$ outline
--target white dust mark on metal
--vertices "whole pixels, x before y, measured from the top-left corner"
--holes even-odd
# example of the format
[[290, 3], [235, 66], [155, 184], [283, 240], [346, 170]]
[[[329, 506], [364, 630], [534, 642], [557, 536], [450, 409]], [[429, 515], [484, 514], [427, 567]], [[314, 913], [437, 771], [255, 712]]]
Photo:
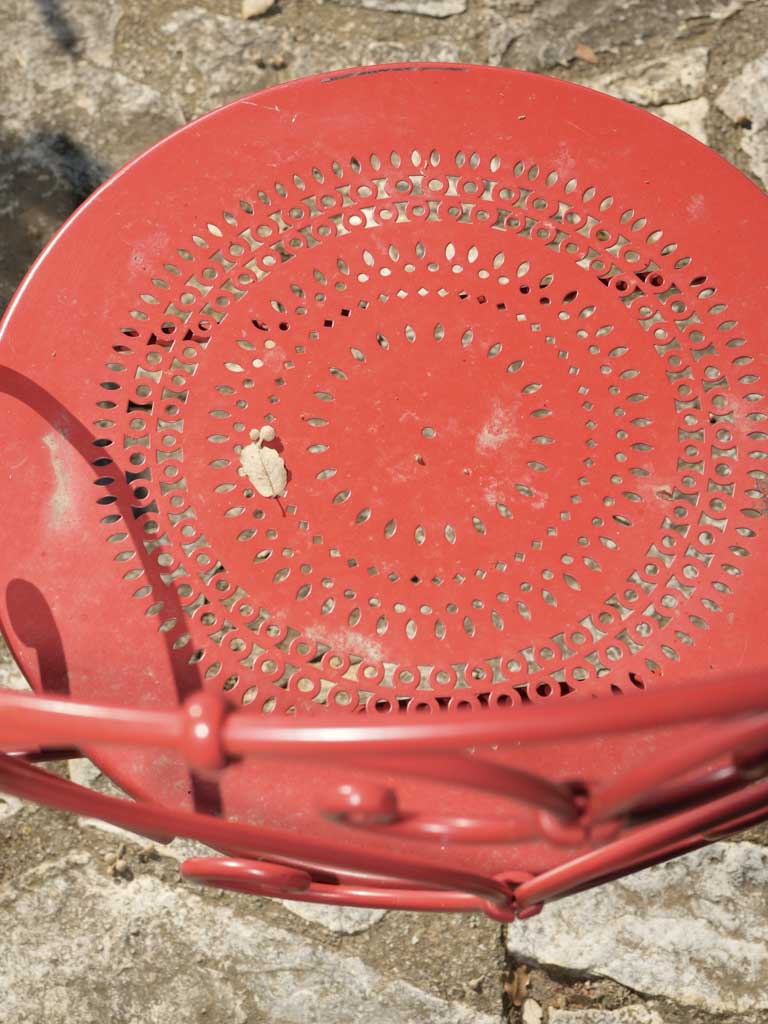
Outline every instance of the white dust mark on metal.
[[490, 416], [478, 434], [476, 444], [478, 451], [485, 453], [498, 450], [502, 445], [516, 436], [514, 420], [509, 410], [499, 402], [495, 401]]
[[705, 215], [705, 197], [700, 193], [696, 193], [691, 196], [687, 204], [687, 212], [690, 220], [701, 220]]
[[357, 632], [353, 629], [337, 629], [330, 632], [321, 625], [307, 627], [303, 632], [308, 639], [327, 646], [333, 651], [354, 654], [369, 662], [375, 663], [385, 661], [385, 650], [381, 643], [373, 637]]
[[53, 529], [58, 529], [65, 525], [66, 518], [72, 509], [72, 497], [70, 492], [68, 475], [62, 456], [62, 446], [67, 444], [56, 431], [51, 431], [42, 438], [43, 442], [50, 452], [50, 459], [55, 481], [55, 485], [49, 501], [50, 524]]

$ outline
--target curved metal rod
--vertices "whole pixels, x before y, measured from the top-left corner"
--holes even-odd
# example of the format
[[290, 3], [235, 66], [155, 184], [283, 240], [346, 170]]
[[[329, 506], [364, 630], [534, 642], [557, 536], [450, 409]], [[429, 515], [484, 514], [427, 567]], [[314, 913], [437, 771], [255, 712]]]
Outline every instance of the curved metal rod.
[[[229, 711], [221, 726], [220, 739], [224, 755], [233, 758], [264, 753], [282, 754], [292, 757], [345, 752], [360, 757], [394, 751], [398, 756], [430, 750], [436, 752], [467, 746], [500, 743], [530, 744], [614, 733], [622, 733], [768, 711], [768, 687], [765, 674], [751, 671], [704, 682], [681, 684], [663, 692], [597, 700], [567, 698], [548, 708], [535, 706], [511, 713], [506, 709], [475, 711], [469, 714], [431, 718], [429, 723], [392, 718], [382, 723], [374, 719], [333, 715], [291, 722], [265, 721], [242, 709]], [[184, 709], [157, 711], [81, 702], [9, 691], [0, 695], [0, 744], [11, 748], [76, 745], [85, 748], [101, 745], [166, 746], [187, 754], [188, 726]]]
[[[188, 711], [158, 711], [101, 705], [88, 705], [61, 698], [39, 697], [29, 693], [10, 691], [0, 694], [0, 748], [11, 745], [15, 751], [25, 746], [64, 746], [76, 736], [79, 745], [86, 748], [109, 744], [148, 747], [170, 747], [191, 760]], [[460, 784], [520, 800], [549, 812], [566, 821], [573, 821], [577, 814], [571, 794], [567, 788], [526, 772], [460, 755], [448, 756], [429, 751], [429, 757], [409, 755], [398, 756], [396, 767], [418, 776], [438, 781], [455, 780]], [[239, 715], [247, 715], [253, 721], [248, 712], [230, 711], [228, 719], [222, 719], [219, 741], [226, 756], [228, 752], [227, 721]], [[390, 771], [394, 766], [373, 755], [360, 759], [360, 766]], [[261, 753], [259, 743], [252, 745], [251, 754]], [[312, 756], [312, 752], [303, 750], [304, 756]]]
[[633, 870], [637, 864], [650, 858], [664, 859], [706, 842], [706, 833], [733, 821], [766, 813], [768, 806], [768, 782], [761, 782], [713, 801], [706, 805], [639, 828], [604, 846], [544, 872], [529, 882], [524, 882], [515, 893], [519, 909], [537, 905], [598, 883], [608, 877], [617, 877]]
[[742, 788], [751, 781], [755, 781], [755, 776], [746, 774], [740, 769], [728, 764], [722, 764], [718, 767], [695, 774], [690, 772], [667, 783], [660, 783], [659, 787], [650, 791], [645, 797], [631, 803], [631, 807], [622, 814], [623, 820], [631, 827], [690, 808]]
[[768, 715], [760, 715], [747, 721], [720, 726], [713, 735], [703, 735], [677, 749], [646, 762], [615, 781], [602, 786], [597, 786], [590, 798], [589, 805], [590, 815], [598, 820], [604, 820], [622, 813], [631, 813], [633, 808], [656, 794], [660, 785], [689, 772], [694, 768], [728, 754], [735, 755], [740, 748], [748, 747], [760, 741], [768, 747]]
[[494, 794], [551, 813], [564, 822], [575, 822], [580, 812], [572, 791], [567, 785], [556, 783], [535, 774], [459, 752], [445, 754], [438, 750], [429, 750], [420, 755], [376, 756], [346, 760], [345, 764], [363, 769], [397, 773], [445, 784], [452, 784]]
[[469, 817], [437, 817], [424, 814], [403, 814], [394, 821], [378, 823], [358, 823], [352, 818], [344, 818], [340, 815], [326, 813], [325, 817], [354, 829], [375, 833], [394, 839], [402, 839], [483, 844], [519, 844], [543, 839], [542, 832], [532, 820], [526, 825], [516, 820]]
[[[97, 445], [98, 437], [57, 399], [29, 377], [7, 366], [0, 366], [0, 391], [31, 409], [43, 419], [81, 456], [96, 480], [104, 474], [104, 467], [95, 466], [93, 461], [99, 458], [112, 458], [104, 448]], [[142, 523], [132, 515], [131, 508], [134, 497], [125, 479], [125, 474], [112, 459], [116, 479], [104, 490], [115, 498], [126, 530], [130, 535], [139, 559], [148, 579], [158, 591], [162, 592], [178, 625], [184, 621], [185, 613], [175, 588], [166, 586], [161, 579], [161, 569], [144, 547], [145, 536]], [[164, 637], [169, 665], [181, 699], [190, 693], [202, 688], [202, 677], [198, 664], [187, 665], [188, 658], [183, 658], [173, 648], [174, 631], [169, 631]]]
[[294, 871], [292, 877], [280, 866], [238, 858], [194, 858], [184, 862], [181, 871], [183, 877], [197, 883], [238, 892], [320, 904], [363, 907], [381, 909], [406, 909], [425, 912], [483, 912], [499, 921], [511, 921], [515, 919], [515, 911], [511, 906], [504, 908], [466, 892], [428, 889], [415, 889], [357, 884], [333, 885], [315, 881], [306, 873], [302, 879], [297, 877], [300, 873]]
[[157, 711], [100, 704], [84, 703], [65, 698], [41, 696], [31, 692], [7, 690], [0, 693], [0, 748], [6, 751], [28, 749], [77, 747], [81, 749], [116, 744], [137, 747], [157, 746], [175, 748], [182, 738], [182, 716], [178, 710]]
[[[341, 786], [334, 797], [322, 805], [321, 811], [327, 819], [349, 827], [405, 839], [468, 843], [499, 843], [526, 842], [546, 836], [554, 842], [575, 845], [585, 842], [586, 830], [581, 822], [582, 800], [570, 787], [502, 764], [486, 761], [457, 750], [454, 754], [428, 751], [420, 755], [389, 756], [381, 755], [343, 759], [342, 766], [364, 773], [371, 772], [425, 779], [443, 785], [464, 787], [499, 796], [512, 803], [511, 814], [478, 817], [466, 814], [440, 815], [401, 811], [395, 790], [380, 783], [370, 783], [356, 775], [355, 782]], [[525, 805], [525, 814], [521, 813], [520, 803]]]
[[14, 757], [22, 758], [29, 763], [46, 763], [58, 761], [81, 759], [86, 756], [81, 750], [71, 747], [66, 748], [46, 748], [18, 750], [4, 750], [0, 751]]
[[[250, 825], [179, 809], [173, 811], [148, 803], [139, 804], [92, 791], [6, 755], [0, 755], [0, 790], [16, 796], [80, 815], [95, 816], [124, 828], [156, 836], [184, 836], [236, 855], [251, 858], [270, 855], [299, 864], [312, 863], [332, 874], [347, 871], [359, 873], [359, 846], [343, 846], [320, 842], [307, 835]], [[366, 854], [366, 868], [369, 873], [436, 890], [446, 890], [469, 894], [509, 912], [513, 893], [512, 887], [503, 882], [474, 873], [441, 867], [432, 863], [385, 855], [368, 850]]]
[[[419, 736], [419, 754], [400, 753], [395, 761], [366, 741], [383, 729], [400, 739], [413, 733], [411, 722], [345, 724], [343, 730], [355, 737], [351, 751], [332, 745], [325, 757], [340, 757], [344, 752], [354, 753], [354, 762], [343, 762], [359, 769], [410, 774], [440, 782], [450, 781], [528, 804], [539, 811], [538, 819], [527, 823], [511, 820], [400, 814], [393, 802], [384, 817], [376, 810], [377, 788], [358, 787], [358, 803], [349, 804], [352, 786], [340, 805], [324, 809], [325, 815], [345, 825], [412, 838], [481, 842], [527, 841], [537, 834], [554, 842], [577, 847], [589, 837], [600, 839], [594, 828], [643, 803], [664, 780], [690, 772], [725, 752], [736, 756], [740, 748], [753, 752], [766, 737], [768, 714], [755, 721], [734, 723], [641, 767], [623, 779], [596, 792], [585, 806], [568, 787], [515, 769], [467, 756], [459, 750], [445, 755], [438, 735]], [[233, 747], [229, 735], [233, 726], [246, 719], [250, 732], [261, 736], [274, 730], [244, 711], [231, 711], [211, 694], [191, 698], [180, 710], [158, 712], [72, 703], [68, 700], [11, 692], [0, 695], [0, 742], [17, 747], [29, 739], [46, 745], [67, 744], [76, 729], [81, 745], [90, 746], [106, 743], [172, 747], [195, 768], [213, 769], [224, 766]], [[511, 722], [504, 713], [488, 713], [493, 720], [503, 716], [508, 738], [510, 723], [519, 727], [534, 718], [547, 724], [554, 714], [529, 709]], [[590, 711], [590, 729], [600, 731], [601, 707], [593, 702], [574, 702], [571, 709], [576, 719]], [[463, 741], [477, 743], [477, 730], [488, 723], [485, 714], [461, 720]], [[717, 778], [711, 794], [707, 793], [706, 778], [691, 781], [690, 800], [701, 801], [723, 790]], [[288, 751], [281, 743], [276, 750], [267, 743], [266, 756], [312, 757], [314, 744]], [[632, 699], [632, 710], [651, 711], [667, 694]], [[610, 723], [616, 710], [626, 710], [626, 701], [607, 703]], [[621, 727], [636, 723], [635, 715], [623, 716]], [[728, 688], [729, 702], [745, 693]], [[249, 735], [251, 755], [262, 749]], [[357, 749], [362, 738], [367, 756]], [[740, 783], [737, 778], [729, 783], [731, 790]], [[323, 735], [328, 730], [323, 725], [315, 729]], [[673, 696], [684, 697], [686, 690], [680, 689]], [[677, 796], [686, 799], [685, 785]], [[680, 702], [674, 703], [672, 710], [677, 715]]]
[[496, 710], [484, 709], [461, 715], [429, 716], [430, 720], [403, 721], [407, 716], [380, 722], [372, 718], [348, 720], [339, 715], [292, 722], [257, 720], [252, 714], [231, 714], [224, 726], [224, 743], [233, 757], [261, 751], [289, 749], [293, 757], [302, 753], [325, 754], [335, 749], [351, 752], [355, 747], [368, 754], [393, 749], [398, 755], [427, 748], [437, 751], [456, 747], [514, 743], [523, 745], [653, 729], [768, 710], [768, 672], [731, 673], [705, 681], [687, 680], [667, 690], [600, 699], [568, 696], [552, 705]]

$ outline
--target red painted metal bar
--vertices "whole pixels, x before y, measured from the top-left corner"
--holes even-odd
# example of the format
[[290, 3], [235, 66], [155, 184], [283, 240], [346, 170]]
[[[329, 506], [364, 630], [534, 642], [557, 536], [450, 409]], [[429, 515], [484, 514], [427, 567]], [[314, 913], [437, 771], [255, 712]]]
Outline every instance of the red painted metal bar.
[[625, 820], [630, 823], [639, 824], [646, 820], [661, 817], [744, 787], [749, 781], [754, 781], [754, 777], [746, 775], [743, 771], [731, 765], [725, 765], [692, 777], [688, 776], [659, 786], [658, 790], [652, 791], [646, 798], [637, 800], [626, 813]]
[[[334, 870], [355, 867], [339, 848], [315, 847], [303, 840], [294, 851], [295, 838], [267, 832], [184, 812], [171, 812], [108, 798], [78, 788], [5, 756], [0, 764], [0, 783], [12, 793], [81, 813], [93, 814], [153, 836], [171, 831], [229, 848], [271, 848], [274, 855], [319, 860]], [[641, 828], [616, 841], [521, 885], [515, 899], [521, 910], [634, 868], [640, 863], [691, 848], [692, 834], [721, 829], [729, 821], [748, 821], [762, 814], [768, 795], [768, 784], [757, 784], [706, 805]], [[3, 716], [4, 737], [21, 722], [22, 730], [37, 726], [38, 718], [53, 726], [45, 738], [66, 742], [75, 727], [93, 736], [105, 731], [142, 745], [190, 744], [184, 735], [191, 717], [203, 731], [190, 742], [218, 747], [219, 741], [197, 702], [184, 712], [129, 711], [112, 717], [113, 709], [82, 707], [65, 701], [6, 693], [1, 701], [13, 714]], [[482, 878], [462, 876], [463, 885], [452, 887], [448, 896], [394, 889], [313, 886], [301, 896], [320, 902], [342, 902], [370, 906], [408, 905], [421, 909], [485, 909], [489, 898], [502, 908], [495, 912], [508, 916], [510, 895], [496, 890], [489, 896]], [[646, 796], [661, 778], [685, 770], [722, 753], [754, 745], [765, 736], [765, 719], [736, 724], [715, 740], [706, 738], [670, 756], [611, 792], [607, 789], [597, 807], [603, 817]], [[456, 872], [438, 872], [432, 865], [408, 866], [397, 859], [382, 859], [374, 870], [402, 878], [419, 874], [426, 884], [452, 886]], [[504, 791], [511, 777], [489, 765], [478, 764], [465, 774], [473, 785]], [[468, 838], [501, 841], [515, 837], [514, 829], [493, 831], [493, 823], [469, 821], [465, 830]], [[430, 822], [405, 820], [389, 825], [403, 834], [429, 833]], [[451, 761], [443, 756], [431, 767], [419, 765], [420, 758], [405, 758], [403, 769], [444, 772]], [[367, 726], [352, 727], [358, 736], [384, 728], [400, 734], [401, 725]], [[454, 839], [460, 836], [463, 824], [452, 821], [441, 823]], [[656, 697], [641, 697], [632, 702], [638, 705], [659, 703]], [[515, 719], [515, 726], [525, 717], [550, 718], [532, 711]], [[441, 834], [439, 818], [431, 825], [432, 834]], [[475, 715], [470, 726], [481, 723]]]
[[180, 714], [176, 711], [157, 711], [100, 704], [86, 704], [60, 697], [45, 697], [26, 692], [8, 691], [0, 693], [0, 749], [17, 750], [25, 748], [38, 749], [42, 747], [95, 746], [101, 743], [131, 746], [173, 746], [182, 735]]
[[511, 767], [490, 763], [479, 758], [458, 753], [447, 755], [431, 749], [419, 755], [403, 755], [396, 758], [371, 756], [347, 763], [362, 770], [396, 771], [410, 776], [440, 782], [454, 780], [461, 785], [506, 797], [546, 811], [567, 822], [573, 822], [579, 814], [573, 795], [568, 787]]
[[[764, 673], [730, 674], [722, 680], [676, 686], [669, 690], [598, 701], [576, 697], [546, 708], [534, 706], [515, 712], [487, 710], [459, 716], [431, 717], [429, 722], [392, 718], [381, 722], [368, 718], [350, 723], [348, 717], [329, 715], [322, 720], [268, 721], [247, 712], [232, 713], [222, 722], [221, 745], [227, 756], [238, 757], [260, 753], [289, 753], [291, 757], [344, 751], [374, 755], [394, 748], [399, 756], [427, 748], [437, 751], [463, 746], [502, 743], [528, 744], [610, 733], [623, 733], [768, 710], [768, 687]], [[0, 746], [16, 748], [77, 744], [84, 748], [102, 745], [170, 746], [183, 753], [200, 738], [182, 711], [156, 711], [74, 701], [11, 691], [0, 695]], [[219, 703], [207, 701], [207, 711]], [[194, 703], [209, 695], [190, 698]]]
[[[282, 861], [288, 860], [300, 865], [309, 862], [333, 873], [346, 871], [359, 872], [358, 850], [319, 842], [307, 836], [228, 821], [184, 810], [168, 810], [146, 802], [139, 804], [91, 791], [5, 755], [0, 755], [0, 790], [16, 796], [77, 814], [93, 815], [118, 826], [145, 834], [188, 837], [239, 856], [273, 856]], [[367, 871], [380, 876], [392, 877], [431, 889], [443, 889], [470, 894], [496, 908], [498, 913], [509, 914], [512, 907], [513, 888], [505, 883], [473, 873], [442, 868], [431, 863], [395, 856], [386, 856], [369, 851], [366, 856]]]
[[[409, 838], [452, 840], [462, 842], [522, 842], [540, 835], [564, 845], [578, 845], [588, 834], [583, 827], [563, 831], [558, 824], [574, 824], [579, 814], [573, 795], [566, 788], [525, 773], [458, 755], [450, 757], [429, 752], [429, 756], [400, 756], [396, 770], [431, 779], [458, 778], [465, 785], [508, 797], [547, 810], [557, 820], [550, 823], [545, 815], [537, 821], [478, 819], [471, 816], [452, 818], [391, 813], [386, 821], [372, 820], [367, 810], [364, 820], [356, 820], [347, 803], [325, 809], [326, 816], [350, 825]], [[5, 706], [2, 735], [23, 741], [25, 731], [34, 730], [39, 737], [41, 720], [49, 727], [45, 738], [65, 742], [77, 724], [80, 741], [108, 735], [110, 741], [176, 747], [195, 766], [213, 769], [226, 763], [224, 704], [207, 694], [187, 702], [184, 709], [176, 712], [149, 712], [130, 709], [114, 714], [111, 708], [82, 707], [66, 701], [21, 694], [0, 695], [0, 707]], [[689, 771], [718, 754], [759, 742], [766, 728], [762, 717], [757, 724], [736, 724], [713, 740], [707, 737], [641, 769], [590, 800], [589, 821], [607, 820], [643, 801], [664, 778]], [[375, 755], [368, 758], [367, 768], [391, 772], [392, 766]], [[657, 695], [633, 698], [634, 707], [659, 703]], [[361, 728], [344, 726], [364, 736], [382, 727], [367, 723]], [[707, 793], [699, 779], [691, 783], [691, 798]], [[531, 708], [516, 719], [516, 727], [537, 712]], [[486, 724], [474, 715], [468, 738], [476, 738], [474, 726]], [[401, 734], [404, 726], [388, 722], [383, 728]], [[366, 768], [366, 759], [361, 757], [359, 767]], [[539, 717], [550, 718], [548, 711]]]
[[305, 750], [311, 754], [360, 747], [370, 753], [396, 748], [398, 755], [427, 746], [437, 751], [451, 747], [500, 743], [530, 744], [612, 733], [627, 733], [768, 710], [768, 685], [764, 672], [729, 673], [721, 680], [676, 685], [666, 690], [602, 700], [574, 697], [546, 707], [534, 706], [508, 711], [489, 711], [425, 720], [357, 720], [353, 726], [332, 722], [330, 715], [321, 722], [298, 720], [294, 723], [268, 722], [244, 715], [230, 716], [224, 728], [226, 749], [233, 755], [290, 748], [294, 756]]
[[64, 748], [43, 748], [12, 751], [0, 751], [12, 757], [17, 757], [34, 764], [77, 759], [85, 757], [84, 753], [79, 749], [71, 747]]
[[731, 835], [761, 824], [768, 821], [768, 805], [758, 807], [736, 818], [730, 818], [724, 822], [706, 829], [701, 835], [706, 843], [713, 842]]
[[[490, 843], [522, 843], [541, 839], [543, 831], [530, 815], [527, 821], [518, 817], [512, 819], [486, 819], [471, 817], [442, 817], [423, 814], [401, 814], [395, 821], [379, 823], [356, 823], [353, 819], [325, 813], [326, 817], [349, 827], [390, 837], [416, 840], [483, 844]], [[583, 833], [579, 836], [583, 842]], [[573, 845], [578, 845], [578, 838]]]
[[531, 881], [522, 884], [516, 894], [516, 902], [521, 909], [559, 898], [588, 884], [634, 870], [640, 861], [661, 851], [670, 856], [682, 852], [692, 835], [698, 835], [732, 820], [765, 810], [768, 800], [768, 782], [761, 782], [702, 806], [640, 828], [596, 850], [544, 872]]
[[[275, 865], [238, 858], [195, 858], [186, 861], [182, 867], [182, 874], [186, 879], [206, 885], [255, 895], [270, 896], [329, 905], [337, 905], [384, 909], [407, 909], [428, 912], [483, 912], [499, 920], [509, 921], [514, 919], [514, 911], [497, 906], [470, 893], [429, 889], [415, 889], [361, 885], [333, 885], [313, 881], [310, 875]], [[289, 878], [285, 885], [279, 884], [282, 874]]]
[[590, 799], [590, 814], [599, 821], [631, 810], [645, 800], [659, 799], [659, 787], [665, 782], [673, 779], [715, 759], [761, 742], [768, 747], [768, 715], [760, 715], [749, 720], [735, 723], [729, 726], [721, 726], [716, 733], [699, 736], [696, 740], [646, 762], [617, 780], [606, 785], [597, 786]]

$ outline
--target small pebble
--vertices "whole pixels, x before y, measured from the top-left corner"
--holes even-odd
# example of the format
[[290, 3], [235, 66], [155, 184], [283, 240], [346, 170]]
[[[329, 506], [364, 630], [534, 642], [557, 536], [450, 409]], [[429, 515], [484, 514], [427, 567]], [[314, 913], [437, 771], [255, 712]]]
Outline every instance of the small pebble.
[[269, 12], [274, 6], [275, 0], [243, 0], [242, 4], [241, 13], [242, 18], [246, 20], [253, 18], [259, 17]]
[[117, 860], [117, 855], [113, 852], [109, 852], [104, 857], [104, 862], [109, 866], [114, 865]]
[[130, 880], [133, 876], [130, 867], [126, 861], [122, 859], [118, 859], [112, 867], [112, 872], [115, 876]]
[[541, 1024], [543, 1016], [543, 1010], [540, 1004], [531, 998], [526, 998], [523, 1003], [522, 1008], [522, 1018], [523, 1024]]
[[476, 978], [470, 979], [468, 983], [468, 987], [474, 992], [480, 992], [482, 989], [484, 978], [481, 976]]

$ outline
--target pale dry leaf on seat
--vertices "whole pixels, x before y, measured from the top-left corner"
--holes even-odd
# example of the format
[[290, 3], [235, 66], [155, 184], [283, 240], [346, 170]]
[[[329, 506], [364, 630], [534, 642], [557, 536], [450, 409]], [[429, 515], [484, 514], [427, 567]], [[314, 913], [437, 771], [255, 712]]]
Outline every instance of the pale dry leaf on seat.
[[260, 496], [277, 498], [284, 493], [287, 485], [287, 473], [283, 458], [276, 450], [263, 446], [262, 441], [274, 439], [274, 429], [268, 426], [259, 431], [251, 431], [252, 443], [244, 446], [240, 454], [241, 467], [238, 474], [247, 477]]

